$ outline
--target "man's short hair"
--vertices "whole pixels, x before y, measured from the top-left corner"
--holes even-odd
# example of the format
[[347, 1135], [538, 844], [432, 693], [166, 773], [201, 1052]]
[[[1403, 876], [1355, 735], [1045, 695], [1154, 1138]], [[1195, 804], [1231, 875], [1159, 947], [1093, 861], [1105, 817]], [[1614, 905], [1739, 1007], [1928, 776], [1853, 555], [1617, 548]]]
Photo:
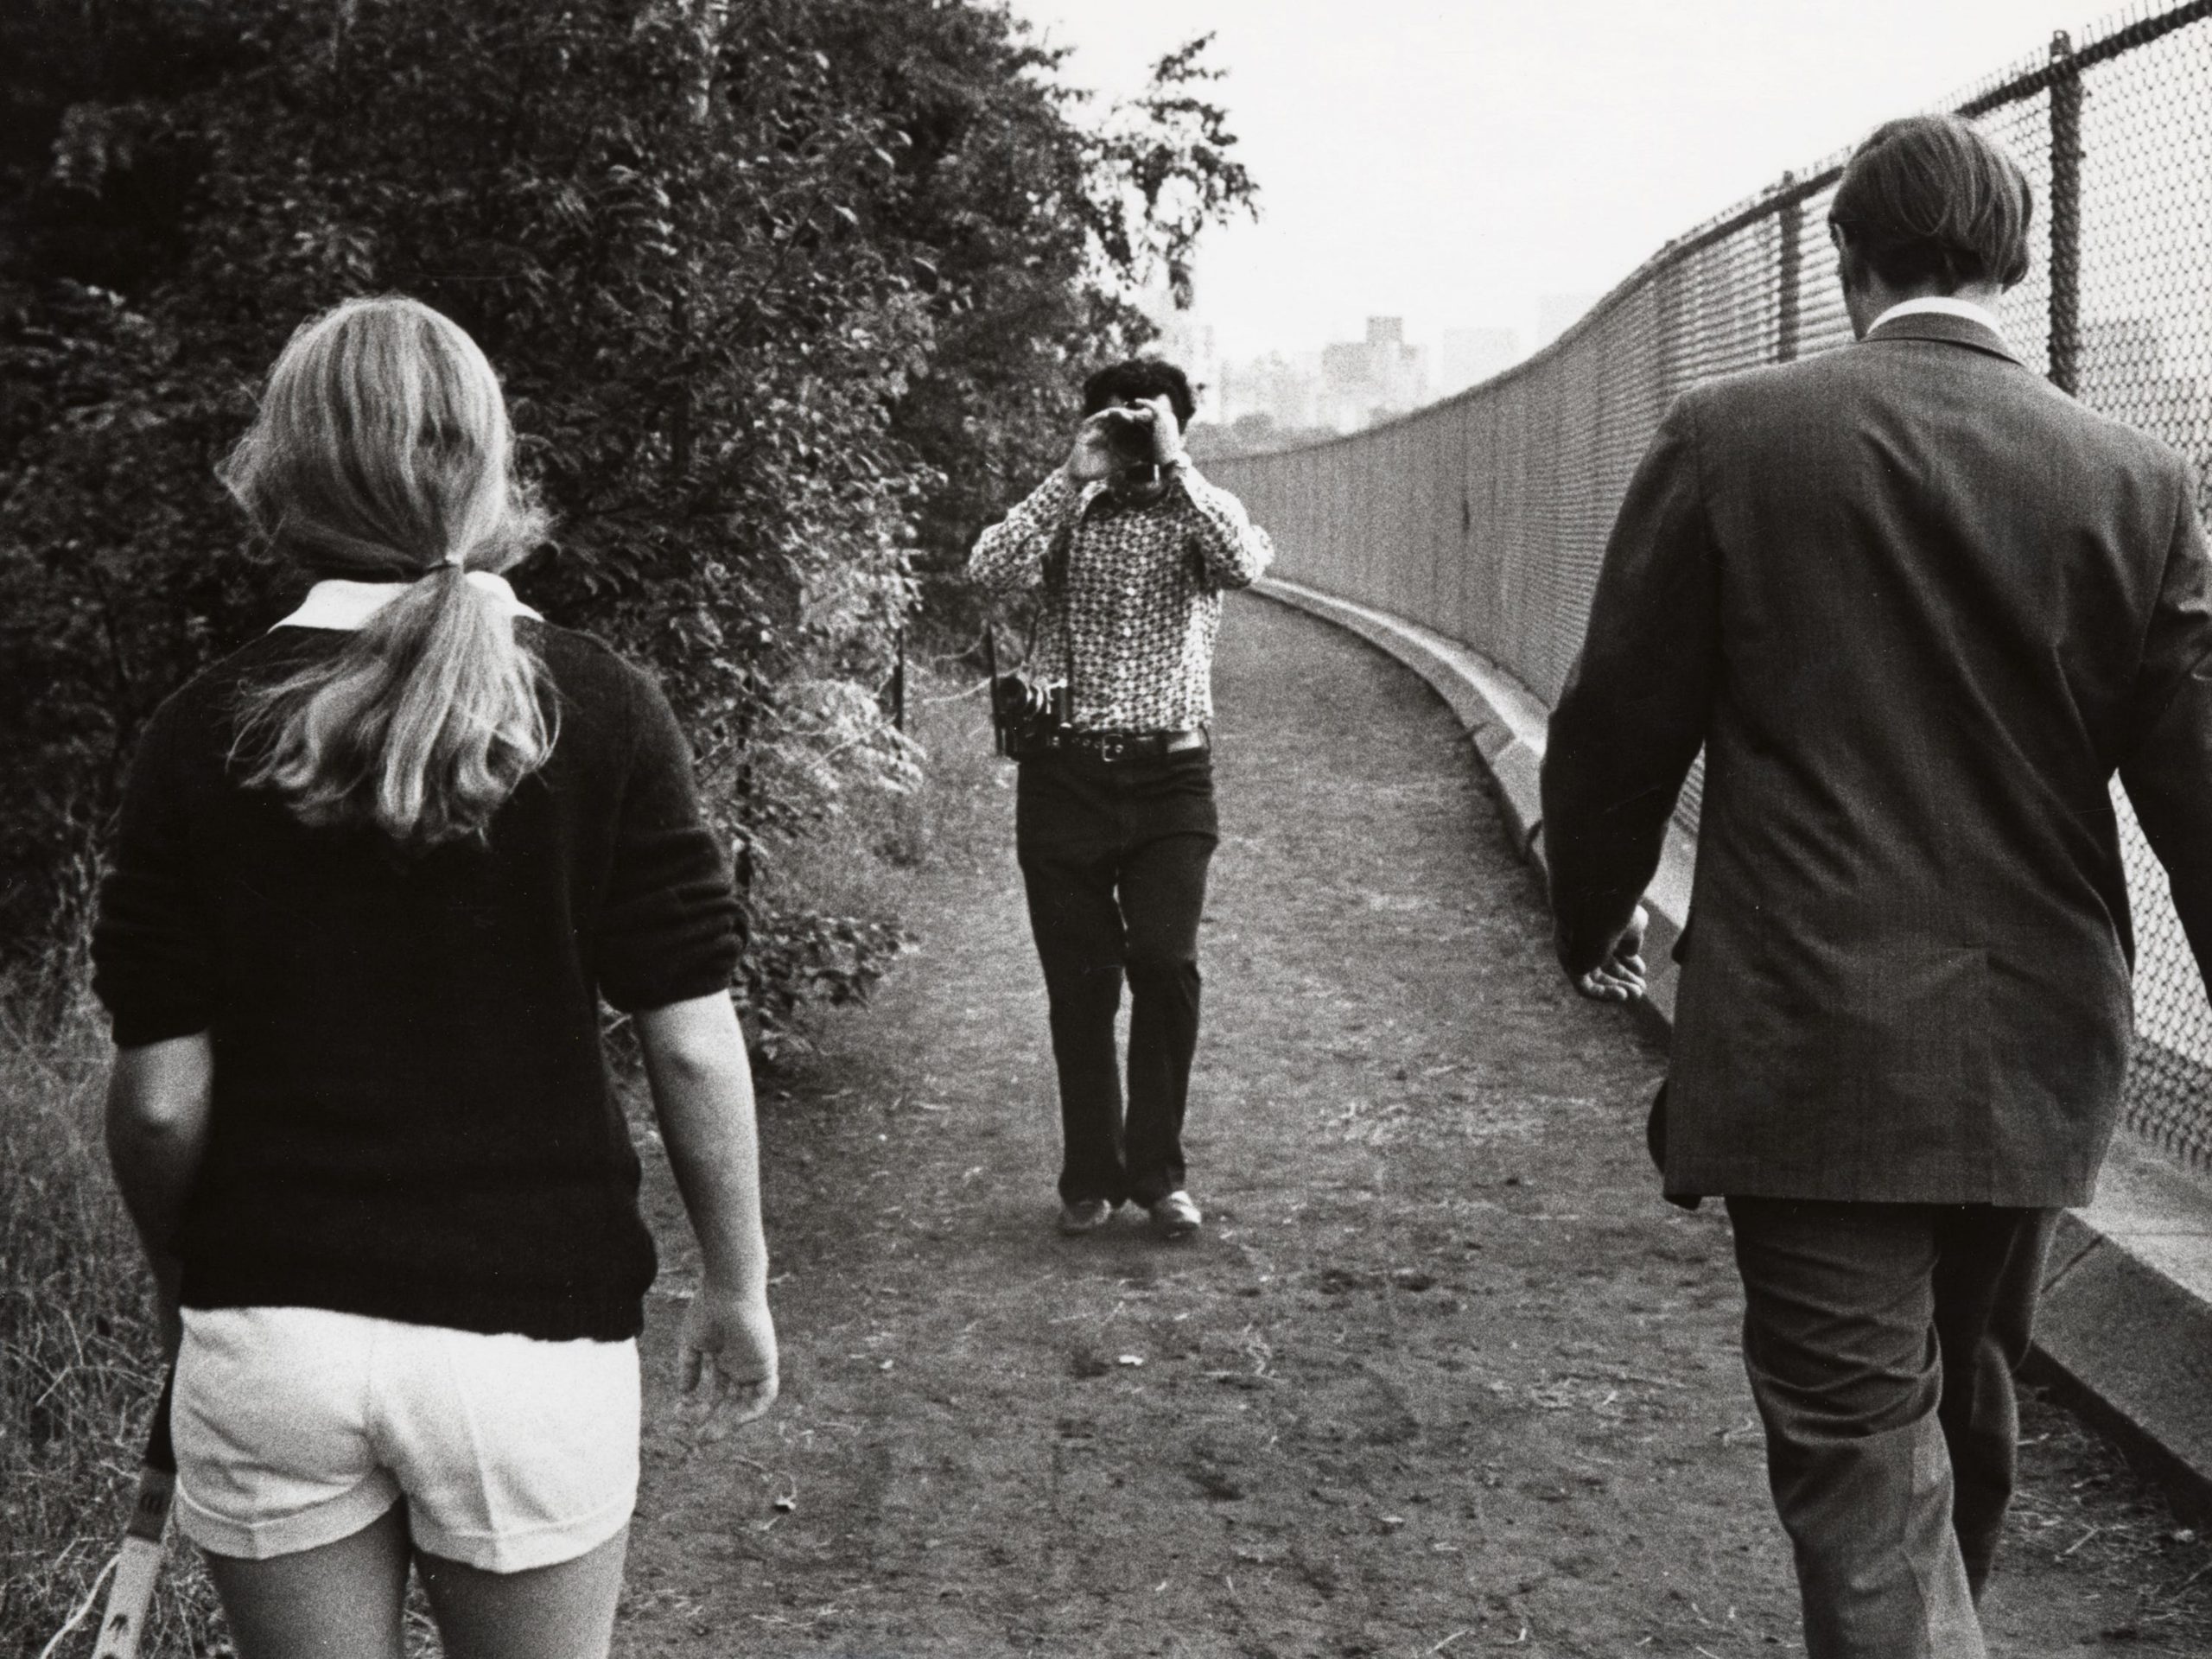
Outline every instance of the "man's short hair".
[[1885, 122], [1857, 148], [1846, 167], [1828, 216], [1876, 273], [1894, 287], [1916, 286], [1932, 280], [1951, 293], [1965, 283], [1986, 282], [2009, 288], [2027, 275], [2033, 195], [2026, 177], [2009, 154], [1966, 121], [1950, 115], [1923, 115]]
[[1166, 396], [1180, 428], [1188, 428], [1195, 412], [1195, 398], [1185, 372], [1175, 365], [1162, 359], [1142, 358], [1123, 360], [1096, 371], [1083, 384], [1083, 414], [1087, 416], [1128, 400]]

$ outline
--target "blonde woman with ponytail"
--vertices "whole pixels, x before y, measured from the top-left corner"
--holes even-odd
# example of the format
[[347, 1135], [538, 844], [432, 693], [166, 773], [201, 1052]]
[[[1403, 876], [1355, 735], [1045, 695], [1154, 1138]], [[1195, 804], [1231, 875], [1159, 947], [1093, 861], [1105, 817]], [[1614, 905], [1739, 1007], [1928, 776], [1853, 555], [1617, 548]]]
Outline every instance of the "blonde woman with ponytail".
[[547, 528], [513, 474], [509, 418], [493, 368], [461, 327], [410, 299], [353, 300], [302, 327], [273, 368], [257, 418], [221, 472], [250, 518], [309, 585], [297, 610], [168, 699], [148, 726], [131, 768], [93, 950], [118, 1048], [107, 1112], [111, 1160], [149, 1259], [175, 1367], [181, 1525], [207, 1555], [242, 1659], [400, 1659], [404, 1587], [419, 1571], [450, 1659], [589, 1659], [607, 1650], [638, 1476], [638, 1330], [655, 1255], [636, 1203], [639, 1169], [599, 1045], [601, 1002], [633, 1015], [664, 1141], [699, 1243], [701, 1275], [680, 1338], [681, 1380], [744, 1418], [766, 1409], [776, 1390], [749, 1073], [727, 988], [740, 943], [725, 863], [699, 809], [682, 734], [651, 679], [588, 638], [545, 624], [505, 580]]

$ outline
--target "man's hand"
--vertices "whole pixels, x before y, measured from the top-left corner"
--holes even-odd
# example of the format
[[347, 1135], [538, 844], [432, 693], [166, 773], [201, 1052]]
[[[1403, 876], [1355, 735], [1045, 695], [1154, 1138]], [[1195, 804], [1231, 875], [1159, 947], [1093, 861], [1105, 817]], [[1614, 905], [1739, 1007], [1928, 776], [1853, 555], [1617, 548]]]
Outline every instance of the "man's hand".
[[1065, 468], [1068, 479], [1077, 485], [1111, 479], [1128, 468], [1129, 463], [1116, 454], [1109, 435], [1109, 429], [1139, 413], [1147, 415], [1151, 447], [1150, 461], [1163, 467], [1175, 465], [1185, 454], [1180, 431], [1170, 399], [1163, 394], [1130, 404], [1119, 405], [1094, 413], [1081, 423]]
[[1152, 411], [1153, 461], [1164, 467], [1173, 465], [1182, 458], [1185, 453], [1180, 430], [1171, 400], [1164, 394], [1143, 401], [1142, 407]]
[[1102, 410], [1086, 418], [1080, 425], [1065, 468], [1068, 480], [1077, 485], [1106, 480], [1120, 469], [1108, 436], [1108, 429], [1115, 421], [1116, 410]]
[[1648, 911], [1639, 903], [1623, 932], [1615, 941], [1605, 961], [1576, 981], [1576, 988], [1583, 996], [1600, 1001], [1626, 1002], [1643, 994], [1647, 984], [1647, 972], [1642, 952], [1649, 918]]
[[679, 1336], [678, 1375], [683, 1395], [700, 1407], [702, 1417], [720, 1432], [763, 1415], [776, 1399], [779, 1385], [777, 1341], [765, 1292], [735, 1292], [709, 1279], [692, 1297]]

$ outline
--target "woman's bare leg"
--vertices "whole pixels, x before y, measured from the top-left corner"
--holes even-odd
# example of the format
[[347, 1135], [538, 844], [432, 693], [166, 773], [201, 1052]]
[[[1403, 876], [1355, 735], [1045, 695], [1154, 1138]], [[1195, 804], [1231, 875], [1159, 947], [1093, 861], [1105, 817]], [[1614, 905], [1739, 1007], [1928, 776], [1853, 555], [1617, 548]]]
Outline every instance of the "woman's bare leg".
[[627, 1528], [581, 1557], [551, 1566], [510, 1573], [495, 1573], [424, 1553], [416, 1558], [439, 1627], [447, 1659], [603, 1659], [608, 1650], [626, 1554]]
[[361, 1530], [326, 1546], [259, 1560], [206, 1554], [239, 1659], [403, 1659], [402, 1611], [410, 1554], [404, 1503], [397, 1503]]

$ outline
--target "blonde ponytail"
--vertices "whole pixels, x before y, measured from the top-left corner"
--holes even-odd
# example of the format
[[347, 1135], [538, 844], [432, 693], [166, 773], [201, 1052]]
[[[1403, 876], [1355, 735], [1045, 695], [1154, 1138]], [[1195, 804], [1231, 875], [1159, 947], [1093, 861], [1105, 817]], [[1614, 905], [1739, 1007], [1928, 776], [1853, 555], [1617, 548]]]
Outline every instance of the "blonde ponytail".
[[546, 761], [556, 734], [543, 664], [520, 638], [496, 585], [469, 581], [469, 572], [507, 569], [543, 537], [545, 519], [512, 477], [512, 442], [504, 400], [491, 366], [465, 332], [441, 314], [410, 299], [351, 301], [302, 327], [278, 359], [255, 424], [223, 468], [223, 480], [281, 549], [314, 575], [411, 583], [328, 658], [249, 696], [239, 733], [249, 785], [276, 789], [302, 821], [314, 825], [368, 824], [404, 845], [429, 846], [479, 833], [521, 779]]

